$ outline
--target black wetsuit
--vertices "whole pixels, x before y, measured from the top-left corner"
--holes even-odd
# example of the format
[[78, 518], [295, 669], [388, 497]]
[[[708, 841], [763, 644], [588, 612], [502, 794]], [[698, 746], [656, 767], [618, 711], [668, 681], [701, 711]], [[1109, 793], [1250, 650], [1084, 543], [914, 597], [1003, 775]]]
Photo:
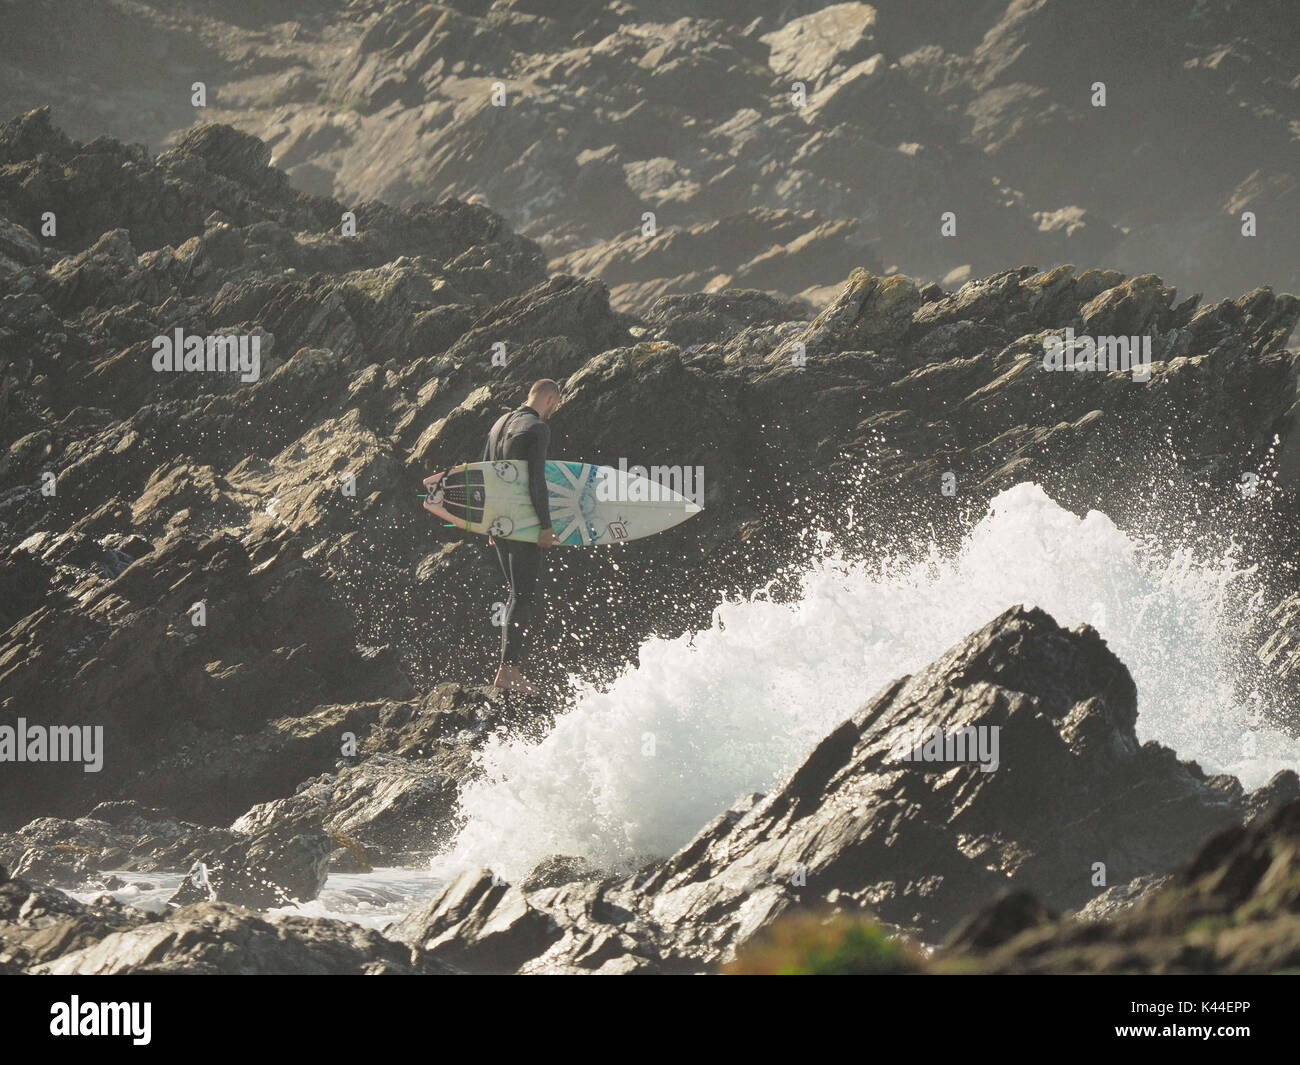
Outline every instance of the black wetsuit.
[[[517, 664], [527, 651], [530, 629], [538, 614], [539, 580], [541, 573], [541, 547], [533, 543], [497, 539], [495, 545], [498, 561], [509, 585], [509, 596], [501, 632], [501, 664]], [[543, 530], [551, 528], [548, 493], [544, 474], [550, 435], [548, 426], [531, 407], [524, 406], [503, 416], [493, 426], [484, 450], [483, 461], [523, 459], [528, 461], [530, 496]]]

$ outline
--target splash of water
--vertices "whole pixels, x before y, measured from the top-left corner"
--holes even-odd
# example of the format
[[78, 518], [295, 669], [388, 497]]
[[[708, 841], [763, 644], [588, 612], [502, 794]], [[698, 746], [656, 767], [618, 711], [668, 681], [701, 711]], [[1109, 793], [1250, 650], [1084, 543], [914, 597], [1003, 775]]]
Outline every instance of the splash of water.
[[743, 793], [769, 790], [795, 768], [819, 740], [890, 680], [920, 668], [1011, 605], [1040, 606], [1065, 626], [1093, 624], [1134, 675], [1139, 695], [1138, 738], [1158, 740], [1209, 771], [1234, 773], [1255, 788], [1280, 768], [1300, 766], [1300, 745], [1262, 722], [1257, 701], [1235, 694], [1227, 629], [1255, 574], [1237, 567], [1229, 556], [1207, 565], [1129, 537], [1098, 511], [1081, 519], [1058, 506], [1037, 485], [1025, 483], [999, 494], [953, 558], [852, 562], [828, 552], [804, 573], [798, 603], [778, 604], [759, 598], [718, 606], [710, 629], [671, 640], [651, 639], [640, 649], [639, 664], [605, 690], [583, 689], [574, 707], [540, 743], [500, 737], [482, 751], [483, 778], [461, 791], [462, 829], [452, 847], [432, 867], [443, 875], [467, 866], [485, 866], [511, 879], [525, 873], [546, 854], [581, 855], [609, 870], [672, 853]]

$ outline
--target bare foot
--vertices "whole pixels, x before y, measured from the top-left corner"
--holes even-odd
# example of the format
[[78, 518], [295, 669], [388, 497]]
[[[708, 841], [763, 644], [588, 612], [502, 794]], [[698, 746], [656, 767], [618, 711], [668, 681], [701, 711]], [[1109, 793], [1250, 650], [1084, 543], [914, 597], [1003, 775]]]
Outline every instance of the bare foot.
[[528, 696], [535, 696], [539, 694], [536, 688], [527, 681], [519, 670], [512, 666], [502, 665], [499, 670], [493, 683], [494, 687]]

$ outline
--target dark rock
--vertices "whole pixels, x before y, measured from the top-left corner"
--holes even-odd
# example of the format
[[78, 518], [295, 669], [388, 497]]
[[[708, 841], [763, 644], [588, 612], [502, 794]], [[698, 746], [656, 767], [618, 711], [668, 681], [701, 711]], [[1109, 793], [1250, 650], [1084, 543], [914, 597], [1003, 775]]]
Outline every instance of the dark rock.
[[265, 831], [232, 844], [195, 862], [186, 879], [167, 902], [171, 906], [183, 906], [197, 902], [230, 902], [255, 910], [265, 910], [313, 900], [327, 881], [331, 847], [329, 837], [321, 832], [295, 832], [290, 828]]
[[156, 918], [104, 896], [89, 904], [81, 904], [57, 889], [36, 887], [17, 877], [0, 881], [0, 967], [8, 965], [21, 972], [97, 942], [110, 934], [149, 924]]
[[1300, 802], [1292, 801], [1245, 827], [1233, 826], [1207, 841], [1181, 869], [1161, 884], [1146, 892], [1139, 903], [1091, 920], [1075, 918], [1041, 924], [987, 951], [966, 944], [948, 959], [968, 971], [1031, 973], [1060, 972], [1262, 973], [1291, 971], [1300, 961], [1300, 926], [1296, 919], [1300, 874]]
[[225, 846], [235, 837], [228, 831], [178, 821], [161, 810], [145, 808], [134, 802], [102, 803], [85, 817], [72, 820], [48, 817], [35, 820], [13, 833], [0, 834], [0, 853], [11, 865], [15, 875], [29, 880], [75, 887], [103, 869], [126, 868], [143, 871], [186, 871], [197, 856], [210, 848]]
[[520, 883], [520, 888], [526, 892], [542, 888], [555, 887], [574, 882], [592, 879], [598, 872], [581, 856], [551, 855], [539, 862], [534, 868]]
[[954, 951], [986, 952], [1003, 944], [1021, 932], [1049, 922], [1054, 918], [1029, 891], [1013, 891], [1005, 894], [977, 913], [959, 923], [944, 943], [945, 950]]
[[455, 971], [355, 924], [325, 919], [284, 916], [269, 920], [228, 903], [216, 902], [184, 906], [163, 920], [102, 936], [97, 942], [61, 953], [57, 958], [32, 968], [38, 974], [280, 974], [355, 975], [450, 974]]
[[[987, 949], [1051, 921], [1046, 909], [1078, 909], [1095, 896], [1096, 862], [1104, 863], [1111, 878], [1127, 880], [1167, 872], [1200, 840], [1221, 826], [1238, 824], [1247, 810], [1238, 792], [1226, 791], [1158, 745], [1135, 740], [1136, 692], [1128, 672], [1090, 627], [1066, 632], [1041, 611], [1013, 608], [917, 674], [894, 682], [827, 737], [777, 791], [718, 817], [675, 855], [632, 878], [570, 882], [543, 867], [518, 886], [505, 885], [486, 873], [467, 873], [388, 932], [473, 971], [696, 971], [725, 960], [757, 931], [790, 910], [822, 909], [853, 915], [867, 909], [888, 924], [934, 942], [946, 930], [966, 949]], [[949, 738], [983, 735], [981, 751], [927, 747], [938, 729]], [[1002, 897], [993, 909], [961, 923], [972, 899]]]

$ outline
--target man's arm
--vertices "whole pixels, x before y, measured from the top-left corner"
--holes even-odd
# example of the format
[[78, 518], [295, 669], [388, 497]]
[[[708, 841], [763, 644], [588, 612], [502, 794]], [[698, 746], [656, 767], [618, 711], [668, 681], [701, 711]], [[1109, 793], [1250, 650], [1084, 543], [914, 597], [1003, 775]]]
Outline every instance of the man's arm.
[[545, 477], [545, 470], [550, 434], [549, 427], [543, 422], [538, 422], [524, 434], [527, 445], [527, 457], [529, 473], [529, 488], [531, 500], [538, 517], [541, 531], [551, 531], [551, 519], [549, 509], [549, 494]]

